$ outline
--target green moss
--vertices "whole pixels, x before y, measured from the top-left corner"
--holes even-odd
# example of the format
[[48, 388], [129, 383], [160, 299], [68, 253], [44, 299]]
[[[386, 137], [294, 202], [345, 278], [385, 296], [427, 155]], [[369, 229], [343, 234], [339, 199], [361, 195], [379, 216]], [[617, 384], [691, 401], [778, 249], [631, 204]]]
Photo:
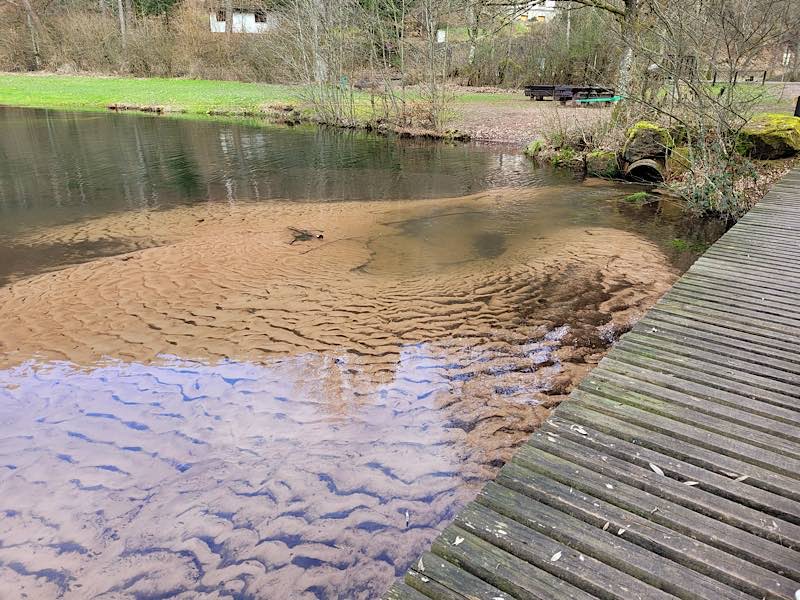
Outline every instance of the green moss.
[[639, 121], [628, 129], [628, 140], [631, 141], [644, 132], [653, 133], [657, 133], [663, 146], [667, 148], [672, 148], [675, 144], [672, 136], [667, 128], [649, 121]]
[[709, 246], [708, 244], [701, 242], [689, 242], [683, 239], [677, 238], [670, 240], [671, 247], [679, 252], [692, 252], [697, 254], [701, 254], [707, 250]]
[[551, 159], [552, 165], [557, 167], [567, 165], [571, 163], [576, 159], [577, 155], [575, 151], [571, 148], [567, 147], [556, 152]]
[[620, 174], [619, 167], [616, 153], [611, 151], [606, 151], [601, 150], [591, 152], [586, 155], [586, 159], [587, 173], [594, 176], [610, 178], [617, 178]]
[[754, 158], [766, 160], [783, 158], [795, 155], [800, 151], [800, 118], [789, 115], [768, 113], [755, 116], [741, 131], [738, 140], [737, 149], [741, 154]]
[[534, 140], [528, 144], [524, 150], [524, 152], [528, 157], [534, 158], [542, 151], [543, 147], [543, 142], [540, 140]]
[[641, 192], [636, 192], [627, 196], [622, 199], [626, 202], [632, 203], [641, 204], [647, 201], [649, 196], [647, 192], [643, 191], [639, 191]]

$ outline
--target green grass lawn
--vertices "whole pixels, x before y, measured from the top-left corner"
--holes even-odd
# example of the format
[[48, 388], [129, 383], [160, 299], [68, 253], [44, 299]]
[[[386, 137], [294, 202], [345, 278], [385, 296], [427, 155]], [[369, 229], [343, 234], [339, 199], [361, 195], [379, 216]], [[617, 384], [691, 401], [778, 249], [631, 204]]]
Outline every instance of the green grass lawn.
[[0, 74], [0, 105], [88, 110], [103, 109], [114, 103], [167, 106], [191, 113], [205, 113], [211, 110], [257, 110], [261, 105], [278, 102], [286, 103], [297, 102], [299, 89], [290, 86], [222, 81], [179, 79], [140, 79], [113, 77]]
[[[265, 104], [276, 103], [297, 103], [300, 98], [300, 88], [296, 86], [270, 84], [184, 79], [140, 79], [115, 77], [9, 74], [0, 74], [0, 105], [88, 110], [103, 109], [114, 103], [166, 106], [195, 114], [206, 113], [211, 110], [254, 111]], [[500, 103], [525, 99], [520, 93], [487, 94], [483, 93], [463, 93], [455, 98], [456, 102], [465, 104], [486, 103]], [[357, 104], [368, 104], [367, 94], [357, 94]], [[414, 92], [409, 92], [409, 98], [414, 98]]]

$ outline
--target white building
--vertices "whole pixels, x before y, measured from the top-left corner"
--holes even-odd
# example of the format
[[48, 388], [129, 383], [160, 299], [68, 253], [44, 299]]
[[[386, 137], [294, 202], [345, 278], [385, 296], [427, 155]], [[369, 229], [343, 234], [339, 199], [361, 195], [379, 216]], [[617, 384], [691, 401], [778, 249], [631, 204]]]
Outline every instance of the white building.
[[524, 9], [520, 11], [519, 16], [520, 20], [535, 22], [542, 22], [551, 20], [555, 16], [557, 11], [556, 4], [556, 0], [545, 0], [542, 2], [535, 1], [527, 3]]
[[[263, 33], [276, 29], [280, 23], [277, 14], [260, 9], [237, 6], [232, 11], [232, 32], [257, 33]], [[221, 9], [210, 13], [210, 28], [212, 32], [218, 32], [223, 33], [227, 31], [228, 17], [225, 9]]]

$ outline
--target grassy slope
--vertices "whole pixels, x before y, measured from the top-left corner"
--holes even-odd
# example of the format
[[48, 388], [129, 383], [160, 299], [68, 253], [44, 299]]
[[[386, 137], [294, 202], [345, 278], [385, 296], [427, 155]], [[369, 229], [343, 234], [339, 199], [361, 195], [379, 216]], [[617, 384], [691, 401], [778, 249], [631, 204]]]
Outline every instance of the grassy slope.
[[[112, 103], [167, 106], [193, 113], [205, 113], [211, 110], [245, 110], [256, 111], [262, 105], [273, 103], [294, 103], [298, 101], [299, 89], [293, 86], [225, 81], [178, 79], [140, 79], [113, 77], [6, 74], [0, 74], [0, 105], [90, 110], [95, 109], [104, 109]], [[521, 100], [521, 94], [493, 94], [465, 93], [457, 96], [456, 101], [465, 104], [486, 103], [490, 104]], [[366, 95], [360, 101], [366, 103]]]
[[0, 104], [17, 106], [74, 109], [103, 109], [115, 102], [132, 104], [168, 106], [192, 113], [204, 113], [213, 109], [235, 110], [240, 109], [256, 110], [261, 105], [276, 102], [292, 102], [297, 100], [297, 90], [289, 86], [220, 81], [177, 79], [138, 79], [110, 77], [1, 74], [0, 79]]

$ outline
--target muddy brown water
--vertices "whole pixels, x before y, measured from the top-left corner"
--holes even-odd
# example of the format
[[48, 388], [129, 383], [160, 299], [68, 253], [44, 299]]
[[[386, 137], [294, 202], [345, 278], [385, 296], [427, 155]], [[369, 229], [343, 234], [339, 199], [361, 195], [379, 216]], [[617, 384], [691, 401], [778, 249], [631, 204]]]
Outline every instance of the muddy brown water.
[[[535, 169], [513, 150], [472, 146], [443, 146], [308, 129], [295, 130], [144, 117], [0, 109], [0, 275], [6, 283], [0, 289], [0, 598], [136, 599], [161, 598], [376, 598], [408, 565], [608, 348], [671, 284], [694, 255], [671, 249], [674, 237], [710, 237], [650, 209], [637, 209], [619, 200], [632, 189], [599, 181], [581, 181]], [[296, 229], [322, 233], [297, 238]]]

